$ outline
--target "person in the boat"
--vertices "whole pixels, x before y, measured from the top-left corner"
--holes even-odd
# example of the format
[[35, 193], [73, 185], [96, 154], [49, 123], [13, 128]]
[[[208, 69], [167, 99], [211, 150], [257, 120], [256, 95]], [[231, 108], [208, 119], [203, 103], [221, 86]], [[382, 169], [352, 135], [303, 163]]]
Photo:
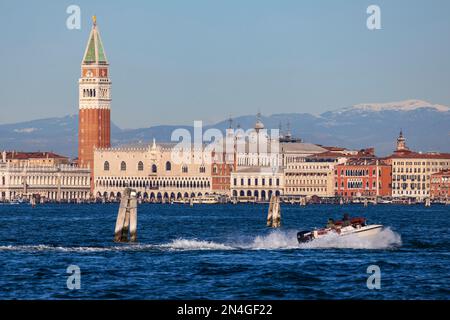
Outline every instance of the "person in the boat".
[[350, 217], [348, 213], [345, 213], [343, 217], [343, 222], [342, 227], [346, 227], [351, 225], [351, 222]]
[[335, 227], [335, 223], [334, 219], [330, 218], [329, 218], [327, 223], [326, 228], [330, 229], [334, 229]]

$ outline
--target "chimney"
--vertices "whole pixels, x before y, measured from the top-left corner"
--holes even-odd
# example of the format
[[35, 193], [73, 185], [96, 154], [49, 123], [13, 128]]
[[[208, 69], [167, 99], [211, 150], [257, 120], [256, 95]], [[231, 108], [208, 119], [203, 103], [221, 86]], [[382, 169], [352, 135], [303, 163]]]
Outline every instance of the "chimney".
[[2, 154], [2, 162], [5, 163], [6, 163], [6, 151], [3, 151]]

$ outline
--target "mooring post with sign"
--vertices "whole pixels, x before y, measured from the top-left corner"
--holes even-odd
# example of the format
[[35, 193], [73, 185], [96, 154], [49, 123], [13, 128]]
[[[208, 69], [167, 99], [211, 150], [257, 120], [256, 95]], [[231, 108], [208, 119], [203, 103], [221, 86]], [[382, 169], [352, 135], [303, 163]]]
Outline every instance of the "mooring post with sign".
[[125, 188], [121, 201], [115, 227], [115, 233], [114, 242], [137, 242], [137, 204], [136, 191], [129, 188]]

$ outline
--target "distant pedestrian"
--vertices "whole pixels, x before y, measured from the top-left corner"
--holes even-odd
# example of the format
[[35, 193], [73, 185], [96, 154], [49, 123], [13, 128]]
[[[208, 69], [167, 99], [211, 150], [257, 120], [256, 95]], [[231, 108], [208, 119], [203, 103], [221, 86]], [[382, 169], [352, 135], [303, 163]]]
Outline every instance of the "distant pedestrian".
[[327, 224], [327, 226], [326, 227], [330, 229], [334, 229], [335, 228], [335, 224], [334, 219], [330, 218], [329, 217]]

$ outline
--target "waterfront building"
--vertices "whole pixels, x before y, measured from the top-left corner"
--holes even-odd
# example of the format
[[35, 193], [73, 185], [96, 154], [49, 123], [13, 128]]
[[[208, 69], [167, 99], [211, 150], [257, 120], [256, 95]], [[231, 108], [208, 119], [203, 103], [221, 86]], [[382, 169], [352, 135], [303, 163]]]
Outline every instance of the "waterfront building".
[[289, 131], [284, 136], [268, 134], [259, 114], [253, 130], [252, 130], [245, 136], [241, 136], [239, 130], [236, 135], [236, 171], [231, 173], [231, 193], [232, 197], [241, 201], [265, 201], [269, 199], [272, 194], [277, 195], [281, 195], [285, 194], [285, 170], [290, 164], [315, 154], [319, 154], [327, 151], [326, 149], [310, 143], [306, 143], [299, 139], [293, 138]]
[[363, 197], [391, 197], [391, 166], [381, 159], [373, 157], [369, 157], [367, 158], [354, 158], [350, 159], [345, 163], [336, 165], [335, 170], [335, 195], [346, 198]]
[[446, 201], [450, 200], [450, 170], [444, 170], [439, 172], [438, 172], [431, 175], [430, 184], [430, 196], [432, 199]]
[[272, 168], [274, 166], [286, 167], [291, 162], [295, 162], [298, 157], [304, 157], [325, 152], [327, 150], [311, 143], [299, 142], [286, 142], [272, 141], [268, 141], [267, 149], [263, 152], [256, 152], [250, 149], [248, 143], [245, 149], [238, 149], [237, 154], [237, 168], [256, 167]]
[[278, 167], [274, 167], [272, 168], [251, 166], [253, 167], [239, 168], [236, 171], [231, 173], [231, 192], [232, 198], [240, 202], [249, 201], [268, 201], [272, 195], [283, 195], [284, 187], [284, 172], [282, 168]]
[[211, 188], [213, 193], [224, 195], [229, 197], [231, 195], [230, 191], [231, 181], [231, 173], [237, 170], [237, 163], [235, 137], [234, 131], [231, 127], [231, 120], [230, 123], [230, 127], [226, 131], [226, 138], [222, 141], [218, 141], [216, 146], [220, 144], [221, 148], [214, 147], [211, 156], [212, 161], [211, 168]]
[[94, 188], [95, 196], [113, 199], [120, 198], [124, 188], [129, 187], [136, 189], [139, 198], [157, 202], [192, 198], [212, 193], [211, 162], [211, 154], [207, 155], [203, 146], [197, 148], [193, 146], [184, 153], [177, 149], [177, 145], [173, 143], [158, 143], [154, 140], [152, 144], [141, 144], [103, 149], [97, 148], [94, 152]]
[[229, 163], [225, 161], [227, 156], [226, 152], [217, 152], [213, 151], [212, 154], [211, 177], [211, 188], [212, 192], [219, 194], [230, 196], [230, 189], [231, 173], [236, 170], [236, 163]]
[[90, 170], [85, 168], [79, 168], [66, 164], [59, 164], [53, 165], [19, 164], [0, 162], [0, 201], [10, 201], [18, 199], [29, 199], [33, 197], [51, 201], [65, 201], [86, 200], [90, 198]]
[[450, 154], [446, 153], [424, 153], [411, 151], [406, 145], [406, 140], [401, 131], [397, 141], [397, 147], [394, 153], [387, 158], [387, 162], [392, 166], [392, 197], [397, 198], [412, 198], [421, 201], [431, 196], [431, 176], [441, 171], [450, 169]]
[[285, 170], [285, 183], [284, 194], [287, 198], [312, 197], [335, 197], [335, 166], [343, 163], [347, 160], [348, 156], [342, 153], [344, 150], [337, 152], [326, 151], [326, 152], [304, 157], [292, 157], [288, 163]]
[[70, 161], [67, 157], [63, 156], [50, 152], [27, 152], [7, 151], [3, 151], [1, 155], [0, 163], [9, 164], [16, 166], [38, 166], [36, 167], [43, 166], [49, 167], [63, 165], [68, 165]]
[[109, 148], [111, 144], [110, 139], [110, 116], [111, 94], [111, 81], [109, 77], [109, 65], [97, 25], [95, 16], [85, 52], [81, 66], [81, 77], [79, 80], [79, 102], [78, 163], [80, 167], [84, 167], [93, 168], [94, 152], [94, 148]]
[[242, 132], [237, 131], [236, 136], [237, 168], [260, 167], [268, 168], [277, 167], [285, 168], [289, 162], [298, 157], [305, 157], [311, 155], [326, 152], [326, 149], [314, 144], [304, 142], [300, 139], [293, 138], [290, 133], [284, 136], [275, 135], [269, 136], [259, 114], [253, 130], [244, 136]]

